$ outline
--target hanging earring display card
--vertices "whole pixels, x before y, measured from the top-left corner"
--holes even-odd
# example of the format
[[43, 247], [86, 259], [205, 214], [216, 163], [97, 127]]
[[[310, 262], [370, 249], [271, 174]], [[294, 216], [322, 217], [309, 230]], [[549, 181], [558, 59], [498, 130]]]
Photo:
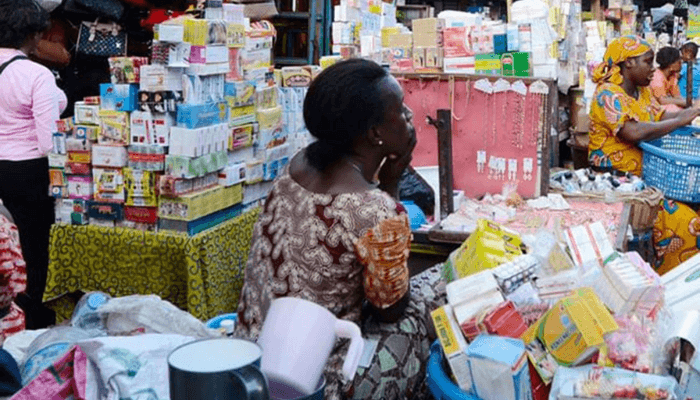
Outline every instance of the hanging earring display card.
[[505, 184], [516, 185], [518, 193], [525, 198], [537, 197], [546, 193], [549, 170], [548, 132], [551, 123], [548, 113], [551, 104], [550, 89], [556, 87], [552, 82], [512, 77], [491, 77], [460, 75], [446, 75], [424, 76], [408, 74], [396, 75], [404, 90], [406, 103], [413, 111], [418, 143], [414, 151], [412, 166], [438, 166], [437, 133], [435, 127], [426, 123], [426, 116], [435, 117], [439, 108], [452, 110], [451, 130], [452, 134], [453, 184], [455, 190], [463, 190], [466, 196], [475, 198], [488, 193], [501, 193]]

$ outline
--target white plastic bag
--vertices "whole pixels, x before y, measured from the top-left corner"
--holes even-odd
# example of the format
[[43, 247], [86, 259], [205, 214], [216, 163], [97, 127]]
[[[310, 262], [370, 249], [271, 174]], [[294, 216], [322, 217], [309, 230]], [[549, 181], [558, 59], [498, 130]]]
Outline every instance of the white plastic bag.
[[49, 13], [56, 9], [57, 7], [61, 5], [62, 1], [63, 0], [37, 0], [37, 3], [44, 9]]
[[212, 330], [208, 329], [205, 324], [190, 314], [177, 308], [177, 307], [155, 295], [135, 295], [118, 298], [114, 298], [99, 308], [99, 313], [106, 317], [107, 330], [109, 335], [117, 335], [126, 334], [142, 328], [145, 333], [169, 333], [190, 336], [197, 338], [206, 338], [218, 336]]

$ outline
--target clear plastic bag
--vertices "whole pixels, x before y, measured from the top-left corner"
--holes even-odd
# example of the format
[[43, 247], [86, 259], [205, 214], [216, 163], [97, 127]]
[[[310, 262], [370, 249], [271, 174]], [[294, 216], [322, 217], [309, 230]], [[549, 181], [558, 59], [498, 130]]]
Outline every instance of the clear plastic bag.
[[205, 324], [190, 314], [177, 308], [177, 307], [155, 295], [134, 295], [118, 298], [114, 298], [99, 308], [99, 313], [106, 318], [106, 326], [109, 335], [123, 335], [138, 331], [144, 333], [169, 333], [200, 338], [216, 337], [215, 332], [207, 328]]

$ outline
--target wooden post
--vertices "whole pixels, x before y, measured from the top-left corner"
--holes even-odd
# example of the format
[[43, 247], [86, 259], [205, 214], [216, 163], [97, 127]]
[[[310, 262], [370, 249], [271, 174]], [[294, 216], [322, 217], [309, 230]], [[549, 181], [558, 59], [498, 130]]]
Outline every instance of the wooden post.
[[454, 211], [453, 196], [453, 174], [452, 151], [451, 122], [452, 114], [451, 110], [441, 109], [437, 111], [437, 120], [427, 115], [427, 123], [434, 126], [437, 130], [438, 136], [438, 157], [439, 179], [440, 213], [440, 220], [444, 219]]
[[687, 61], [686, 84], [686, 107], [692, 107], [694, 98], [693, 87], [693, 78], [694, 60]]
[[451, 120], [452, 114], [451, 110], [441, 109], [437, 111], [437, 119], [439, 166], [440, 204], [440, 208], [441, 220], [444, 219], [454, 211], [453, 198], [453, 173], [452, 150], [451, 125]]
[[512, 21], [511, 12], [512, 4], [513, 0], [506, 0], [507, 14], [507, 23], [511, 23]]

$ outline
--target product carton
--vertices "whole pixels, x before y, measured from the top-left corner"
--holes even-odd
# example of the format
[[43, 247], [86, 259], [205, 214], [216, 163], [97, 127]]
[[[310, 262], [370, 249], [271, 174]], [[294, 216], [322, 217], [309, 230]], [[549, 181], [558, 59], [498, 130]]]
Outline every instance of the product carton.
[[166, 174], [175, 177], [190, 179], [203, 176], [207, 174], [215, 172], [221, 169], [227, 164], [228, 159], [226, 151], [205, 155], [200, 157], [194, 158], [184, 156], [166, 155], [165, 166]]
[[139, 84], [114, 84], [108, 83], [106, 84], [100, 84], [101, 109], [105, 110], [122, 111], [133, 111], [137, 109], [137, 95], [139, 88]]
[[477, 224], [477, 228], [461, 246], [451, 254], [443, 268], [446, 281], [450, 281], [468, 276], [486, 269], [491, 269], [510, 261], [522, 254], [520, 247], [522, 243], [518, 235], [492, 222], [480, 219]]
[[146, 65], [150, 62], [147, 57], [110, 57], [108, 60], [109, 63], [111, 83], [116, 84], [140, 83], [140, 70], [142, 66]]
[[211, 103], [199, 105], [182, 105], [177, 108], [177, 126], [184, 127], [190, 129], [194, 129], [223, 123], [227, 121], [228, 115], [227, 110], [227, 106], [225, 102], [221, 102], [217, 103]]
[[123, 168], [125, 189], [128, 196], [137, 197], [155, 196], [157, 194], [156, 179], [156, 173], [151, 171], [136, 170], [132, 168]]
[[102, 110], [99, 112], [100, 124], [100, 130], [98, 140], [99, 144], [118, 145], [128, 145], [130, 132], [130, 118], [129, 113], [118, 111]]
[[[255, 104], [256, 98], [256, 87], [254, 82], [250, 81], [239, 81], [235, 82], [226, 82], [224, 86], [224, 93], [226, 100], [229, 104], [230, 107], [238, 107], [247, 106]], [[275, 89], [274, 87], [269, 89]]]
[[242, 55], [243, 49], [236, 47], [229, 47], [229, 56], [228, 60], [229, 66], [229, 70], [226, 74], [226, 80], [229, 82], [233, 82], [243, 80], [245, 73], [242, 66]]
[[52, 135], [52, 142], [53, 152], [59, 154], [67, 154], [66, 144], [66, 140], [67, 136], [66, 133], [58, 132], [54, 132]]
[[165, 166], [165, 156], [166, 151], [164, 147], [156, 145], [131, 145], [128, 149], [129, 167], [140, 170], [151, 171], [163, 171]]
[[99, 137], [100, 127], [96, 125], [76, 125], [74, 131], [74, 138], [85, 139], [92, 141], [97, 141]]
[[96, 166], [120, 168], [126, 166], [128, 161], [127, 151], [126, 147], [120, 146], [94, 145], [92, 148], [92, 164]]
[[90, 151], [92, 147], [92, 142], [85, 138], [67, 137], [65, 147], [66, 145], [66, 151], [70, 152], [73, 151]]
[[456, 322], [450, 305], [445, 305], [431, 312], [432, 318], [438, 338], [452, 373], [460, 389], [466, 392], [471, 392], [473, 389], [471, 373], [466, 352], [468, 347]]
[[90, 176], [85, 176], [71, 175], [67, 177], [67, 185], [68, 197], [71, 199], [76, 199], [91, 200], [93, 192], [92, 177]]
[[83, 124], [98, 125], [100, 122], [98, 114], [100, 109], [99, 105], [88, 105], [83, 102], [76, 102], [74, 106], [74, 119], [76, 124]]
[[665, 274], [660, 278], [665, 288], [665, 303], [668, 308], [677, 313], [693, 308], [700, 300], [700, 285], [698, 279], [700, 276], [700, 255], [695, 255], [675, 268]]
[[422, 19], [416, 19], [412, 20], [413, 36], [413, 42], [415, 47], [440, 47], [442, 44], [442, 30], [445, 26], [445, 20], [440, 18], [426, 18]]
[[49, 167], [52, 168], [65, 168], [65, 167], [67, 160], [67, 156], [63, 154], [51, 153], [49, 153], [48, 156]]
[[443, 65], [443, 49], [438, 47], [426, 47], [425, 50], [426, 54], [425, 58], [426, 64], [426, 68], [440, 69]]
[[525, 345], [521, 340], [503, 337], [484, 335], [479, 335], [470, 345], [466, 352], [469, 360], [469, 366], [472, 376], [474, 391], [479, 398], [485, 400], [532, 400], [531, 387]]
[[458, 58], [474, 56], [474, 55], [469, 38], [469, 33], [470, 29], [467, 27], [448, 27], [443, 29], [444, 55], [445, 59], [452, 58]]
[[567, 229], [565, 233], [565, 237], [574, 261], [581, 268], [586, 271], [593, 267], [603, 267], [606, 259], [615, 253], [614, 249], [602, 223], [597, 221], [597, 223], [581, 225]]
[[496, 54], [477, 54], [475, 57], [475, 69], [477, 74], [497, 75], [501, 73], [501, 65], [500, 56]]
[[156, 24], [154, 27], [154, 40], [166, 42], [179, 43], [184, 41], [184, 26], [180, 24]]
[[241, 183], [245, 181], [246, 163], [242, 162], [237, 163], [228, 165], [218, 173], [220, 186], [228, 187]]
[[159, 197], [159, 217], [175, 220], [187, 221], [191, 221], [229, 207], [242, 201], [242, 185], [235, 185], [227, 188], [219, 186], [200, 192], [185, 195], [181, 197], [175, 198]]
[[192, 45], [190, 51], [190, 55], [189, 62], [192, 64], [206, 64], [229, 63], [229, 56], [228, 47], [224, 45], [214, 45], [200, 46]]
[[124, 183], [124, 177], [121, 169], [93, 168], [93, 187], [94, 199], [97, 201], [119, 203], [123, 203], [125, 200]]
[[583, 288], [557, 302], [538, 322], [533, 325], [523, 334], [522, 338], [527, 345], [530, 359], [545, 383], [551, 382], [558, 365], [569, 366], [575, 366], [587, 361], [605, 344], [605, 336], [619, 328], [617, 324], [610, 313], [602, 302], [590, 288]]
[[248, 124], [231, 128], [228, 143], [228, 150], [232, 151], [237, 149], [249, 147], [253, 145], [254, 138], [258, 131], [258, 127], [257, 123], [253, 124]]
[[118, 204], [106, 202], [90, 201], [87, 204], [91, 226], [93, 220], [115, 221], [122, 220], [124, 216], [124, 207], [122, 204]]
[[145, 65], [141, 67], [141, 77], [139, 90], [148, 92], [169, 91], [182, 91], [182, 82], [181, 77], [183, 74], [183, 68], [172, 68], [161, 65]]
[[310, 71], [302, 67], [283, 67], [282, 72], [283, 86], [288, 87], [307, 87], [310, 85], [312, 77]]
[[530, 55], [529, 53], [519, 52], [514, 53], [506, 53], [501, 55], [501, 61], [502, 75], [507, 76], [527, 77], [531, 76]]
[[245, 26], [241, 23], [229, 23], [227, 26], [227, 46], [231, 48], [243, 48], [245, 45], [246, 36], [245, 38]]
[[158, 211], [158, 207], [146, 207], [126, 206], [124, 209], [124, 219], [134, 222], [139, 223], [153, 224], [157, 223], [158, 217], [157, 215]]
[[71, 175], [91, 175], [91, 165], [89, 164], [82, 163], [66, 162], [64, 173]]
[[91, 164], [91, 151], [72, 151], [67, 153], [67, 162], [74, 163]]
[[69, 133], [73, 130], [74, 126], [73, 118], [71, 117], [62, 119], [56, 121], [57, 131], [63, 133]]

